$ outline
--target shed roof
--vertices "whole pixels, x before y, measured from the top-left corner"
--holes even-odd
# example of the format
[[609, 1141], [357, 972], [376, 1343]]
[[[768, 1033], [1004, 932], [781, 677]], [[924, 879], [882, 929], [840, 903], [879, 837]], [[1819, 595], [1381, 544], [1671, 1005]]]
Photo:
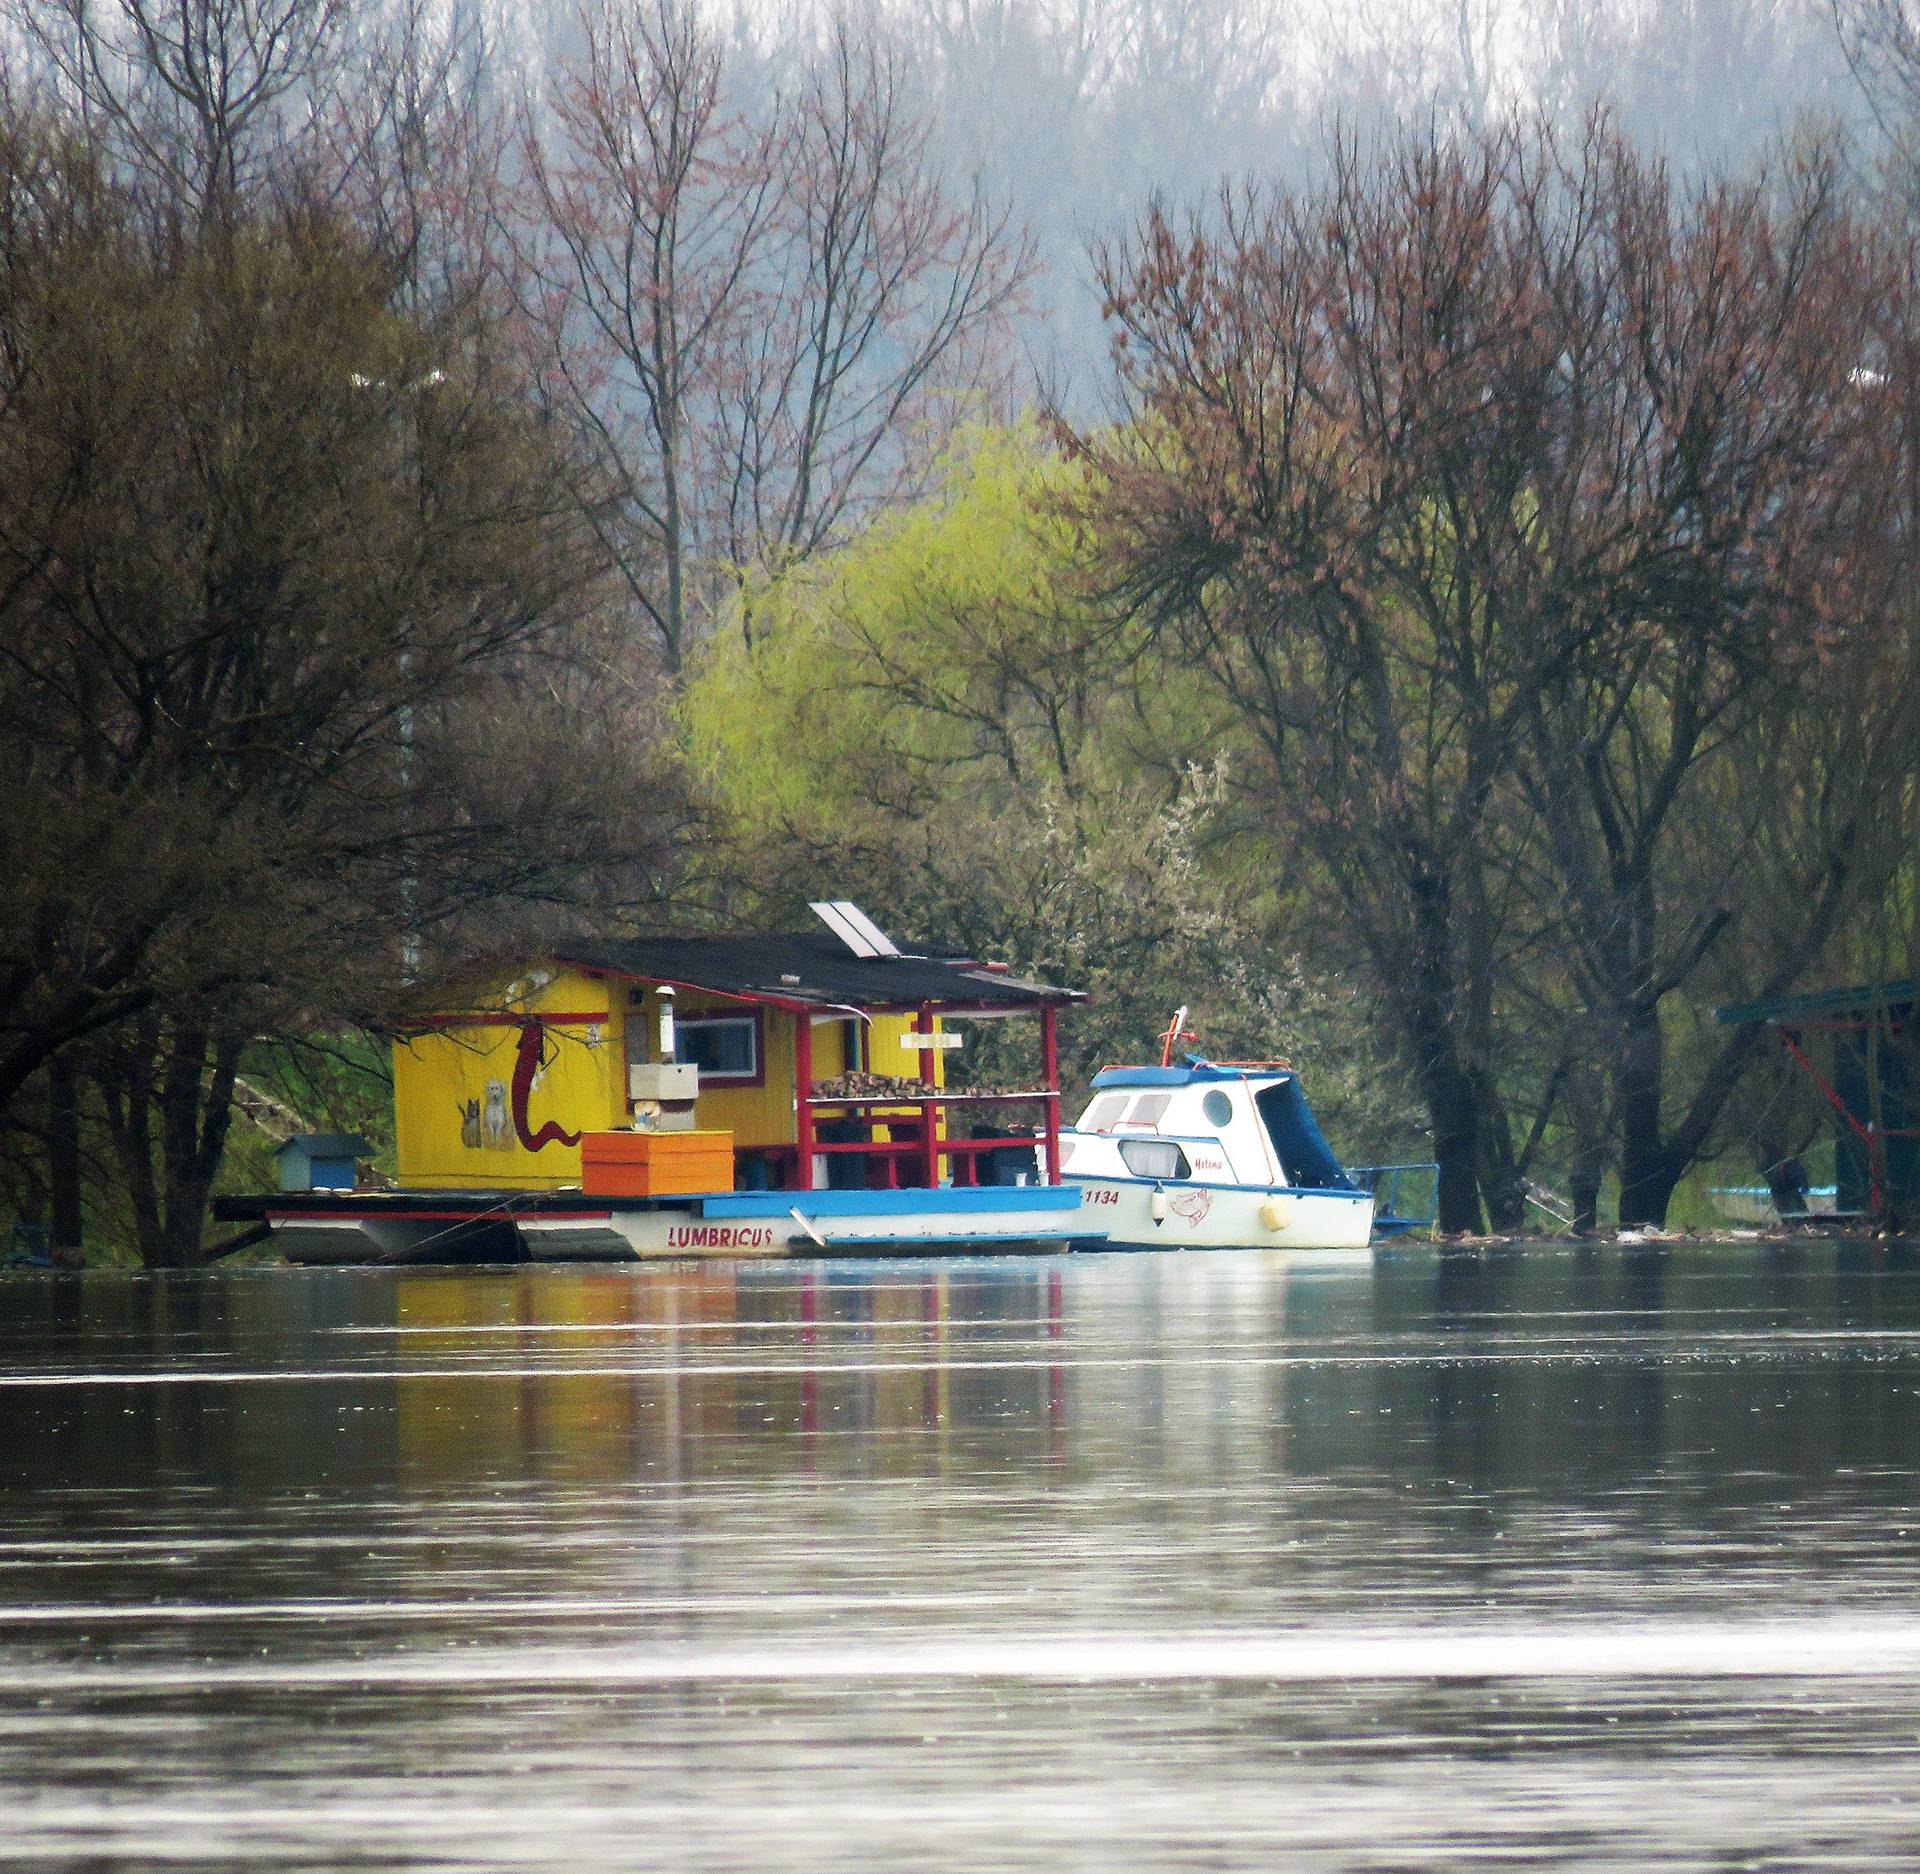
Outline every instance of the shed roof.
[[297, 1133], [275, 1148], [275, 1157], [297, 1150], [311, 1160], [351, 1158], [369, 1156], [373, 1150], [368, 1141], [359, 1135], [331, 1133]]
[[1755, 1022], [1788, 1023], [1822, 1016], [1843, 1017], [1912, 1005], [1920, 998], [1920, 979], [1903, 979], [1884, 983], [1855, 985], [1808, 993], [1775, 997], [1715, 1009], [1716, 1020], [1725, 1025], [1742, 1025]]
[[551, 953], [558, 961], [620, 977], [791, 1007], [908, 1009], [931, 1003], [954, 1009], [1009, 1011], [1082, 1001], [1085, 992], [1023, 980], [968, 957], [940, 953], [857, 958], [836, 936], [824, 930], [764, 935], [706, 935], [567, 940], [555, 945]]

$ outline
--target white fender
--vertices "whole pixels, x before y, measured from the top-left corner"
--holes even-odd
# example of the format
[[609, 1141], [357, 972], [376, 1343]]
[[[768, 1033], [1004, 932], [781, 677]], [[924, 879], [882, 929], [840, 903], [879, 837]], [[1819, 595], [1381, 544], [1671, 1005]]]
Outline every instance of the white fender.
[[1276, 1194], [1268, 1197], [1260, 1207], [1259, 1216], [1262, 1223], [1268, 1230], [1277, 1233], [1285, 1230], [1293, 1220], [1295, 1209], [1295, 1198], [1288, 1194]]
[[1156, 1186], [1149, 1196], [1149, 1213], [1152, 1221], [1156, 1224], [1163, 1223], [1168, 1213], [1167, 1199], [1164, 1190]]

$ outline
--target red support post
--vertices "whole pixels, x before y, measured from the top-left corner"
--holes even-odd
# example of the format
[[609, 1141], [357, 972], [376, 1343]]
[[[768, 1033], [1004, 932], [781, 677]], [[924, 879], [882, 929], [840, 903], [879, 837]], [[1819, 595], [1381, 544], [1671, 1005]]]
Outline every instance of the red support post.
[[1059, 1076], [1056, 1007], [1050, 1003], [1042, 1007], [1042, 1075], [1045, 1092], [1044, 1119], [1044, 1146], [1045, 1180], [1051, 1186], [1061, 1182], [1060, 1143]]
[[811, 1025], [811, 1014], [803, 1008], [795, 1014], [795, 1071], [796, 1091], [795, 1112], [797, 1160], [793, 1188], [804, 1191], [813, 1190], [814, 1122], [810, 1099], [813, 1074]]
[[1790, 1055], [1811, 1078], [1828, 1101], [1866, 1146], [1871, 1214], [1878, 1217], [1884, 1209], [1884, 1145], [1871, 1121], [1863, 1123], [1851, 1110], [1837, 1091], [1821, 1073], [1801, 1044], [1794, 1030], [1782, 1026], [1776, 1029]]
[[1871, 1145], [1871, 1129], [1854, 1115], [1840, 1095], [1822, 1074], [1801, 1045], [1795, 1031], [1782, 1027], [1776, 1030], [1788, 1052], [1800, 1067], [1806, 1072], [1829, 1103], [1863, 1141]]
[[[937, 1127], [939, 1108], [930, 1101], [921, 1105], [922, 1155], [923, 1182], [928, 1189], [938, 1185], [938, 1144]], [[930, 1086], [935, 1085], [936, 1067], [936, 1050], [930, 1045], [919, 1050], [919, 1071], [922, 1082]], [[920, 1033], [931, 1038], [934, 1016], [932, 1004], [922, 1003], [919, 1013]]]

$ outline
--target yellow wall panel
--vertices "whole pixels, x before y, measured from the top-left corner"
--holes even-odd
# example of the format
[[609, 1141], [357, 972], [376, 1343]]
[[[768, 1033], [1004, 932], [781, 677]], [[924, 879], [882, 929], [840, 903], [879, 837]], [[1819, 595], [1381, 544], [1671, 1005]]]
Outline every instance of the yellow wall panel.
[[429, 1188], [554, 1189], [580, 1182], [580, 1150], [551, 1131], [606, 1130], [625, 1123], [624, 1074], [608, 984], [578, 971], [536, 970], [516, 982], [499, 1002], [503, 1013], [543, 1016], [540, 1056], [526, 1094], [526, 1134], [540, 1144], [531, 1150], [515, 1123], [512, 1098], [525, 1027], [516, 1020], [461, 1019], [397, 1040], [393, 1052], [398, 1167], [401, 1184]]

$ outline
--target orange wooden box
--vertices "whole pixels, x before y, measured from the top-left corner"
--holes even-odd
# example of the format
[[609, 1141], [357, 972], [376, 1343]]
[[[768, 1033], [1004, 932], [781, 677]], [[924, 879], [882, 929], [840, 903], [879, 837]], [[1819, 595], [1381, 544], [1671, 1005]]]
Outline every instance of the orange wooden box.
[[658, 1196], [732, 1191], [734, 1181], [733, 1133], [730, 1129], [657, 1133], [621, 1131], [583, 1133], [581, 1140], [583, 1193], [602, 1196]]

